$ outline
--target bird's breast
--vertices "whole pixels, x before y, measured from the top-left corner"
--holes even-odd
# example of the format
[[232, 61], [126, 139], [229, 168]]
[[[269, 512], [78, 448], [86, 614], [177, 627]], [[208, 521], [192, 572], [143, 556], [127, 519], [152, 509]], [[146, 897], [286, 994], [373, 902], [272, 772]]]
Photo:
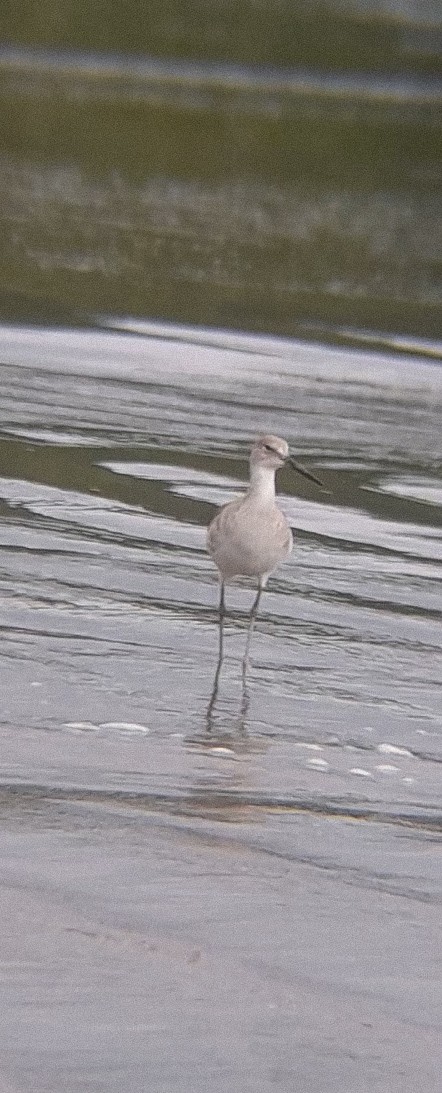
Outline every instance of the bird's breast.
[[221, 573], [225, 577], [240, 575], [257, 577], [271, 572], [291, 551], [293, 542], [291, 530], [285, 518], [276, 505], [261, 507], [251, 504], [245, 499], [238, 502], [232, 502], [223, 508], [211, 523], [208, 532], [208, 550]]

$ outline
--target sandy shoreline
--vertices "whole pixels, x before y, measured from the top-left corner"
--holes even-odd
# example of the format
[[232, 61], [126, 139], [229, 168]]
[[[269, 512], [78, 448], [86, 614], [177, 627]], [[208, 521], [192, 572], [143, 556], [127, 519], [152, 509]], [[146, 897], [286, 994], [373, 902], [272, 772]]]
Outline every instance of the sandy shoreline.
[[440, 1077], [439, 1017], [442, 991], [436, 961], [440, 946], [440, 898], [435, 837], [429, 833], [386, 825], [308, 816], [266, 816], [262, 822], [232, 823], [151, 813], [127, 807], [29, 799], [25, 807], [3, 805], [1, 836], [1, 929], [3, 956], [0, 1013], [0, 1087], [6, 1093], [100, 1091], [202, 1093], [208, 1086], [217, 1093], [284, 1090], [413, 1093], [418, 1087], [436, 1093]]

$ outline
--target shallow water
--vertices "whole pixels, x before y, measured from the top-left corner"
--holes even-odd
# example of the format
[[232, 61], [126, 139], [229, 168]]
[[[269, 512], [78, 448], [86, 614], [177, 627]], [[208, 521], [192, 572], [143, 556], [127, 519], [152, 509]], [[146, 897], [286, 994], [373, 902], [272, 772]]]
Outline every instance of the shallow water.
[[[0, 349], [4, 364], [1, 456], [3, 623], [3, 776], [39, 781], [186, 792], [198, 785], [245, 788], [270, 795], [296, 794], [431, 808], [436, 804], [442, 754], [440, 567], [442, 556], [441, 488], [439, 475], [442, 374], [438, 366], [257, 338], [146, 327], [143, 335], [3, 328]], [[293, 558], [270, 579], [254, 643], [248, 709], [238, 738], [241, 703], [240, 663], [252, 590], [242, 581], [228, 591], [229, 616], [226, 661], [209, 740], [205, 718], [216, 659], [217, 580], [204, 546], [205, 526], [218, 505], [238, 492], [247, 473], [246, 455], [253, 435], [266, 428], [286, 437], [295, 453], [320, 473], [330, 495], [285, 470], [279, 477], [281, 503], [296, 533]], [[219, 736], [228, 743], [222, 754], [212, 748]]]
[[[3, 326], [0, 332], [2, 370], [0, 516], [1, 572], [1, 896], [3, 923], [0, 1089], [6, 1093], [177, 1091], [250, 1091], [386, 1093], [436, 1092], [439, 1086], [440, 810], [442, 742], [440, 581], [442, 554], [440, 443], [442, 372], [437, 363], [205, 330], [125, 322], [123, 330], [79, 331]], [[214, 713], [207, 715], [217, 657], [217, 580], [204, 546], [205, 527], [218, 505], [242, 489], [251, 439], [264, 428], [286, 436], [295, 455], [320, 475], [330, 495], [285, 470], [279, 476], [280, 501], [295, 531], [294, 555], [270, 580], [255, 633], [247, 696], [242, 693], [240, 666], [253, 590], [245, 581], [231, 585], [225, 662]]]

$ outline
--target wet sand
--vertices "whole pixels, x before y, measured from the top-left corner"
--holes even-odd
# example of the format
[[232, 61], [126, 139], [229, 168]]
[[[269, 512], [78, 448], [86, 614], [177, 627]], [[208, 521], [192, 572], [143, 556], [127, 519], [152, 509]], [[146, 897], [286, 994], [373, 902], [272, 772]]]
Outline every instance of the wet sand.
[[[294, 1093], [435, 1093], [440, 1089], [441, 921], [440, 483], [436, 473], [440, 442], [441, 370], [420, 360], [366, 355], [243, 336], [144, 328], [137, 335], [5, 328], [0, 332], [3, 365], [0, 502], [0, 544], [2, 573], [0, 766], [0, 1093]], [[204, 549], [204, 528], [217, 506], [241, 489], [250, 439], [265, 425], [289, 440], [295, 452], [324, 478], [332, 496], [319, 498], [286, 475], [279, 480], [281, 503], [295, 531], [294, 557], [270, 581], [254, 637], [248, 696], [241, 696], [240, 666], [252, 590], [244, 584], [229, 588], [226, 655], [214, 717], [206, 718], [216, 660], [216, 577]]]
[[440, 869], [434, 833], [420, 826], [360, 822], [344, 818], [235, 809], [223, 820], [187, 815], [174, 816], [111, 802], [73, 802], [21, 796], [19, 791], [2, 799], [1, 869], [2, 941], [1, 1072], [5, 1090], [41, 1093], [84, 1090], [136, 1093], [143, 1091], [280, 1091], [378, 1093], [437, 1093], [440, 1081]]

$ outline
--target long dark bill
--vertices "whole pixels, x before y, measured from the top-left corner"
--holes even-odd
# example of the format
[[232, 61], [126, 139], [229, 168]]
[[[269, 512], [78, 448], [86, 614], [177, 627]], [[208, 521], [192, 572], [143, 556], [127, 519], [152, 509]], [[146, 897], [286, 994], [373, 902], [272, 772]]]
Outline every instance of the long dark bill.
[[289, 461], [292, 467], [300, 474], [306, 478], [314, 483], [326, 492], [330, 492], [324, 488], [324, 484], [312, 473], [304, 468], [303, 466], [296, 462], [294, 458], [290, 456]]

